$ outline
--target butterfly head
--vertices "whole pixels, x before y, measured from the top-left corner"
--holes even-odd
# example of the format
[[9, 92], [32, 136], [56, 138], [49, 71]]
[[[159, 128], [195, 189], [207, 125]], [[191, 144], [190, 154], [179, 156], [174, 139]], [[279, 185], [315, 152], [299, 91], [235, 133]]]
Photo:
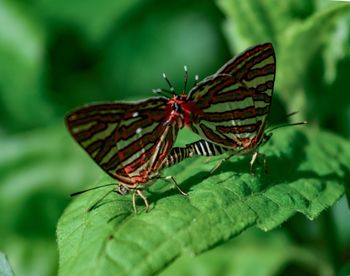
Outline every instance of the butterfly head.
[[183, 93], [184, 94], [178, 95], [174, 95], [169, 101], [169, 103], [171, 107], [172, 113], [176, 113], [181, 114], [183, 113], [183, 108], [182, 108], [185, 103], [186, 103], [187, 99], [187, 95]]
[[[184, 76], [184, 86], [181, 94], [176, 92], [173, 86], [167, 77], [165, 73], [163, 73], [163, 77], [169, 86], [169, 90], [163, 89], [157, 89], [152, 92], [163, 95], [169, 99], [168, 104], [169, 109], [170, 113], [169, 119], [165, 121], [163, 125], [170, 125], [173, 121], [179, 120], [180, 128], [184, 124], [189, 126], [192, 119], [192, 115], [194, 111], [193, 103], [190, 102], [187, 92], [186, 93], [188, 79], [188, 75], [187, 66], [184, 66], [185, 75]], [[196, 74], [195, 81], [196, 86], [198, 81], [198, 77]]]
[[163, 125], [170, 125], [172, 122], [177, 121], [178, 121], [179, 126], [182, 127], [183, 123], [183, 116], [182, 101], [183, 103], [181, 96], [177, 95], [174, 95], [172, 99], [169, 100], [168, 105], [170, 108], [170, 112], [168, 120], [165, 121]]
[[124, 185], [123, 184], [119, 184], [117, 188], [117, 190], [115, 190], [115, 192], [121, 195], [127, 195], [129, 193], [129, 189]]

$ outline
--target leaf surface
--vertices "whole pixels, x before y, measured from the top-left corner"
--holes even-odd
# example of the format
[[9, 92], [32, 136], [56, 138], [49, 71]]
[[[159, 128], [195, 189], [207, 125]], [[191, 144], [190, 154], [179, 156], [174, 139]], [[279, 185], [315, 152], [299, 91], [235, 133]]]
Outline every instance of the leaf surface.
[[312, 271], [317, 275], [324, 276], [332, 274], [332, 268], [327, 259], [325, 252], [323, 254], [303, 245], [297, 245], [293, 243], [287, 233], [282, 229], [278, 229], [266, 233], [255, 229], [249, 229], [236, 238], [216, 248], [198, 256], [192, 256], [186, 253], [160, 274], [162, 276], [182, 275], [201, 276], [231, 275], [240, 276], [252, 275], [257, 276], [284, 275], [289, 275], [287, 269], [291, 266], [298, 271], [299, 275], [306, 275], [308, 271]]
[[[130, 196], [123, 197], [112, 194], [104, 200], [102, 205], [91, 212], [85, 211], [112, 188], [101, 189], [80, 196], [74, 200], [64, 213], [59, 222], [57, 231], [60, 256], [60, 275], [88, 273], [92, 275], [147, 275], [160, 271], [168, 264], [183, 254], [198, 254], [237, 235], [249, 227], [256, 226], [266, 231], [273, 229], [298, 212], [305, 214], [310, 219], [314, 219], [324, 210], [336, 202], [344, 193], [343, 183], [349, 178], [350, 168], [350, 143], [332, 134], [309, 129], [285, 129], [277, 131], [272, 139], [262, 150], [266, 155], [270, 169], [267, 175], [256, 165], [256, 176], [249, 175], [249, 157], [236, 157], [227, 162], [211, 177], [204, 179], [209, 171], [219, 159], [205, 163], [203, 158], [188, 160], [166, 171], [164, 175], [175, 175], [182, 188], [189, 194], [185, 198], [163, 181], [159, 181], [152, 187], [152, 194], [147, 197], [151, 203], [151, 212], [134, 215]], [[99, 184], [111, 182], [109, 178]], [[142, 199], [137, 203], [141, 209]], [[170, 188], [164, 192], [160, 192], [166, 187]]]

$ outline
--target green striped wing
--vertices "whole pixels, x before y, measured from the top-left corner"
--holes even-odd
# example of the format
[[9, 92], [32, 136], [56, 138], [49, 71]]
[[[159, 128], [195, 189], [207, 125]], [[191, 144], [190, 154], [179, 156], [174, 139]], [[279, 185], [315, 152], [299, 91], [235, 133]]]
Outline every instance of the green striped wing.
[[253, 148], [259, 143], [263, 135], [270, 107], [272, 97], [275, 74], [275, 56], [272, 44], [268, 43], [257, 45], [245, 51], [228, 62], [213, 75], [207, 78], [201, 82], [190, 91], [188, 95], [188, 101], [193, 103], [193, 108], [191, 126], [192, 130], [208, 141], [233, 149], [235, 151], [240, 151]]
[[178, 122], [173, 120], [170, 124], [164, 125], [171, 113], [171, 108], [167, 105], [168, 99], [160, 97], [161, 98], [151, 98], [144, 101], [130, 103], [120, 102], [95, 104], [80, 108], [68, 114], [65, 119], [67, 127], [74, 138], [102, 169], [112, 177], [131, 187], [144, 183], [156, 175], [163, 161], [169, 154], [179, 129]]

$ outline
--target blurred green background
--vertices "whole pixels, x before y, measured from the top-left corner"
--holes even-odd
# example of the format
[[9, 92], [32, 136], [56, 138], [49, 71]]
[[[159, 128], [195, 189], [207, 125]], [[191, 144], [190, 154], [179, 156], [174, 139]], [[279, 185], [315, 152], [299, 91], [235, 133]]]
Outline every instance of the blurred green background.
[[[138, 0], [98, 1], [66, 0], [58, 1], [35, 0], [31, 1], [0, 1], [0, 251], [6, 254], [16, 275], [57, 275], [58, 257], [55, 238], [56, 223], [69, 201], [69, 194], [95, 182], [103, 173], [74, 142], [64, 127], [63, 120], [64, 114], [74, 107], [94, 101], [133, 100], [152, 96], [151, 88], [167, 87], [161, 76], [164, 71], [177, 88], [181, 88], [183, 80], [183, 65], [187, 65], [192, 79], [196, 73], [202, 78], [214, 72], [235, 54], [255, 44], [270, 41], [274, 44], [277, 56], [277, 77], [271, 117], [272, 122], [282, 122], [289, 111], [300, 111], [293, 120], [308, 119], [312, 125], [335, 132], [346, 138], [350, 138], [350, 97], [348, 81], [350, 74], [350, 4], [324, 0], [253, 0], [183, 1]], [[285, 223], [283, 228], [267, 233], [250, 230], [237, 239], [199, 257], [183, 257], [167, 269], [163, 274], [174, 275], [181, 270], [181, 275], [282, 275], [298, 272], [302, 275], [333, 275], [345, 271], [350, 259], [350, 214], [345, 197], [316, 221], [310, 222], [300, 215]]]

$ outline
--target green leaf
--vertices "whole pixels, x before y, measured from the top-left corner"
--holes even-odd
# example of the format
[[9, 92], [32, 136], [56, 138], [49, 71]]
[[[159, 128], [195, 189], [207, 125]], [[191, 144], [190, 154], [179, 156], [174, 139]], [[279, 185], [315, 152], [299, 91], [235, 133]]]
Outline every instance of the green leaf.
[[311, 14], [313, 9], [312, 1], [291, 1], [277, 2], [273, 0], [258, 1], [254, 0], [241, 1], [237, 0], [216, 0], [218, 5], [227, 16], [227, 19], [224, 25], [228, 40], [232, 50], [234, 52], [240, 51], [256, 43], [270, 41], [276, 43], [280, 34], [285, 32], [292, 22], [302, 19]]
[[1, 252], [0, 253], [0, 275], [3, 276], [10, 276], [14, 275], [10, 265], [5, 255]]
[[282, 275], [288, 275], [284, 270], [291, 266], [296, 268], [300, 275], [309, 275], [306, 273], [302, 274], [302, 272], [312, 271], [317, 275], [332, 275], [332, 268], [327, 260], [325, 254], [320, 254], [304, 246], [294, 245], [286, 233], [280, 229], [265, 233], [260, 232], [256, 229], [250, 229], [238, 237], [215, 249], [198, 256], [194, 256], [186, 253], [160, 274], [161, 276], [182, 275], [205, 276], [228, 275], [242, 276], [249, 275], [259, 276]]
[[[111, 194], [98, 209], [89, 212], [85, 211], [111, 189], [101, 189], [80, 196], [67, 208], [59, 221], [57, 231], [60, 256], [60, 275], [75, 275], [88, 273], [94, 275], [143, 275], [154, 274], [183, 254], [199, 254], [239, 234], [248, 227], [255, 226], [267, 231], [276, 227], [298, 212], [305, 214], [310, 219], [314, 219], [324, 210], [335, 203], [344, 193], [344, 184], [350, 176], [350, 143], [334, 135], [309, 128], [277, 130], [271, 141], [263, 148], [271, 171], [266, 175], [261, 172], [261, 168], [257, 165], [255, 177], [249, 174], [249, 157], [235, 158], [225, 164], [211, 177], [203, 179], [219, 159], [204, 164], [202, 159], [188, 160], [166, 171], [164, 175], [174, 175], [184, 190], [188, 192], [188, 197], [181, 196], [174, 189], [163, 192], [156, 188], [165, 183], [159, 180], [152, 188], [153, 192], [148, 198], [151, 203], [151, 212], [134, 215], [130, 196], [122, 197]], [[142, 200], [138, 200], [138, 205], [142, 206]], [[109, 179], [98, 184], [112, 181]]]
[[[350, 14], [350, 5], [346, 4], [338, 4], [316, 13], [303, 22], [298, 22], [290, 26], [285, 32], [280, 34], [279, 41], [278, 63], [279, 67], [279, 77], [276, 86], [282, 92], [280, 96], [289, 107], [290, 110], [305, 110], [306, 100], [305, 96], [303, 79], [307, 76], [307, 71], [311, 63], [317, 54], [332, 36], [337, 22], [343, 17]], [[320, 82], [324, 76], [320, 75]]]

